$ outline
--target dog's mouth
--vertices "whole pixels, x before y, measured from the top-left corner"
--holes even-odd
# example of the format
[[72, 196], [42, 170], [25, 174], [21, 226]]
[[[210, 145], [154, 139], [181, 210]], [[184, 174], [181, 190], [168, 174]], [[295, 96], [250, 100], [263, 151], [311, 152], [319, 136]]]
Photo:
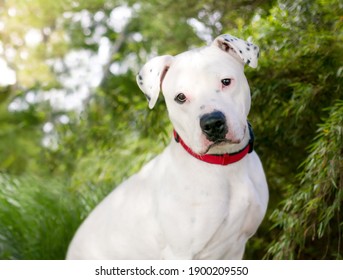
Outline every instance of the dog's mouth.
[[208, 145], [206, 149], [202, 154], [208, 154], [211, 149], [215, 148], [219, 148], [229, 144], [238, 144], [242, 141], [238, 140], [233, 140], [235, 141], [228, 139], [220, 139], [215, 141], [209, 145]]
[[246, 133], [247, 126], [245, 126], [242, 135], [243, 137], [228, 134], [223, 138], [219, 138], [213, 141], [209, 141], [207, 140], [206, 146], [204, 150], [201, 154], [205, 155], [206, 154], [223, 154], [236, 149], [238, 148], [239, 144], [241, 144], [243, 140]]

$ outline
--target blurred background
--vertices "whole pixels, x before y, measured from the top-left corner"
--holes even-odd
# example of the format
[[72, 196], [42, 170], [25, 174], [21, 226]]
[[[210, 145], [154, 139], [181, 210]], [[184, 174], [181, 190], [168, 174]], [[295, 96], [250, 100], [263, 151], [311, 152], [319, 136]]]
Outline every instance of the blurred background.
[[246, 69], [252, 95], [252, 109], [249, 117], [256, 135], [256, 150], [262, 159], [270, 189], [270, 200], [268, 212], [257, 234], [248, 242], [245, 259], [342, 259], [343, 251], [343, 101], [343, 3], [339, 0], [248, 0], [244, 1], [208, 0], [77, 0], [0, 0], [0, 259], [64, 259], [69, 242], [78, 226], [96, 204], [117, 185], [160, 152], [170, 142], [172, 130], [162, 96], [154, 110], [149, 110], [145, 98], [136, 85], [135, 76], [141, 66], [151, 57], [163, 54], [175, 55], [188, 49], [208, 44], [219, 34], [226, 33], [251, 41], [260, 46], [261, 54], [258, 69]]

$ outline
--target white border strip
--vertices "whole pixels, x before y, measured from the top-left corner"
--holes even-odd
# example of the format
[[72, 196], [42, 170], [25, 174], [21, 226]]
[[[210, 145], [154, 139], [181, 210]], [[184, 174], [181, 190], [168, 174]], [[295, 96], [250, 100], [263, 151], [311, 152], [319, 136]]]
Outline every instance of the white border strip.
[[343, 261], [0, 261], [0, 279], [9, 280], [25, 279], [46, 280], [55, 280], [70, 279], [74, 280], [119, 279], [131, 280], [150, 279], [178, 279], [182, 280], [195, 279], [250, 279], [257, 280], [261, 279], [266, 280], [295, 280], [300, 279], [321, 280], [331, 277], [338, 279], [343, 275]]

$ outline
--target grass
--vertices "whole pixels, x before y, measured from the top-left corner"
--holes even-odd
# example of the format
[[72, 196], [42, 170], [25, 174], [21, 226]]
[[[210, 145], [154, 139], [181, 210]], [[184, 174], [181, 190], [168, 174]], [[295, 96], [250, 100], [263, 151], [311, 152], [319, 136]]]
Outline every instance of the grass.
[[72, 174], [68, 179], [44, 178], [33, 175], [12, 176], [0, 172], [0, 259], [41, 260], [65, 259], [68, 246], [77, 228], [90, 211], [117, 185], [132, 174], [138, 171], [140, 167], [162, 149], [162, 140], [159, 145], [155, 145], [152, 153], [142, 152], [149, 142], [140, 141], [135, 146], [131, 143], [135, 140], [130, 138], [126, 146], [122, 147], [114, 152], [97, 150], [91, 152], [77, 161], [77, 166]]
[[64, 259], [68, 245], [75, 231], [87, 213], [84, 212], [82, 205], [85, 201], [78, 193], [68, 190], [65, 182], [61, 182], [50, 180], [45, 180], [27, 176], [18, 178], [14, 178], [0, 173], [0, 259]]

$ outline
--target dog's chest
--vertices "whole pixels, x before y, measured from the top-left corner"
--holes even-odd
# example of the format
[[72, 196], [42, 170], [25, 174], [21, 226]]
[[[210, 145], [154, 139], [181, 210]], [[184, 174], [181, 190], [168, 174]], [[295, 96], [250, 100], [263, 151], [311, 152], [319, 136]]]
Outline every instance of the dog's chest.
[[253, 235], [257, 229], [263, 217], [264, 213], [262, 205], [259, 203], [259, 199], [251, 182], [246, 178], [234, 181], [228, 184], [229, 192], [229, 196], [226, 201], [227, 205], [226, 212], [220, 214], [221, 222], [218, 226], [214, 225], [212, 229], [213, 234], [207, 242], [205, 247], [197, 253], [196, 258], [205, 259], [236, 259], [241, 258], [247, 239]]
[[238, 259], [242, 257], [246, 241], [255, 233], [264, 215], [264, 208], [251, 182], [244, 180], [245, 182], [230, 186], [230, 196], [227, 202], [228, 204], [227, 212], [223, 215], [221, 224], [217, 227], [213, 229], [213, 234], [205, 246], [195, 257], [201, 259]]
[[[245, 242], [256, 230], [263, 214], [254, 190], [254, 186], [246, 174], [221, 172], [208, 172], [207, 175], [197, 176], [194, 174], [189, 174], [193, 180], [190, 180], [186, 183], [182, 182], [182, 178], [174, 178], [172, 188], [167, 187], [160, 192], [158, 215], [163, 231], [174, 250], [181, 254], [190, 254], [194, 258], [220, 258], [227, 257], [227, 253], [230, 248], [240, 248], [239, 243], [244, 247]], [[184, 252], [186, 247], [191, 252]]]

